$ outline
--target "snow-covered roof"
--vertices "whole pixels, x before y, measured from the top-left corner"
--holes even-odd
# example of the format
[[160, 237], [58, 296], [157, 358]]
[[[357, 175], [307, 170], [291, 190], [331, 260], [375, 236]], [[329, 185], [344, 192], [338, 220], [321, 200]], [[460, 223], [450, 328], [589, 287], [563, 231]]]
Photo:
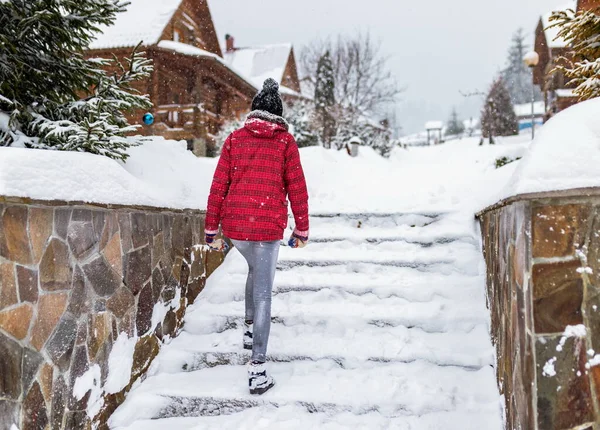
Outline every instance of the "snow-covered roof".
[[425, 124], [426, 131], [427, 130], [438, 130], [443, 129], [444, 125], [443, 121], [430, 121]]
[[245, 74], [258, 88], [262, 88], [263, 82], [268, 78], [273, 78], [280, 84], [283, 79], [285, 70], [293, 45], [288, 43], [245, 48], [238, 48], [232, 52], [224, 52], [225, 61], [234, 68]]
[[166, 27], [181, 4], [183, 0], [129, 0], [130, 3], [125, 12], [118, 14], [115, 23], [111, 27], [102, 26], [101, 31], [96, 40], [90, 45], [90, 49], [106, 49], [122, 47], [132, 47], [141, 42], [146, 46], [152, 45], [157, 43]]
[[552, 27], [555, 22], [550, 22], [550, 18], [553, 12], [560, 11], [564, 11], [566, 12], [570, 10], [575, 11], [577, 8], [577, 0], [570, 0], [569, 2], [555, 8], [551, 11], [547, 13], [542, 16], [542, 23], [545, 33], [547, 43], [549, 48], [554, 49], [567, 47], [567, 42], [562, 38], [558, 38], [558, 34], [561, 29], [557, 26]]
[[503, 193], [503, 198], [521, 194], [589, 187], [600, 187], [600, 174], [597, 167], [600, 163], [600, 123], [597, 119], [600, 115], [600, 99], [593, 99], [579, 104], [558, 113], [543, 126], [517, 168], [508, 186]]
[[215, 54], [199, 48], [184, 43], [167, 40], [162, 40], [156, 45], [160, 48], [165, 49], [185, 55], [189, 56], [210, 58], [222, 64], [251, 86], [257, 90], [263, 86], [259, 87], [255, 85], [240, 71], [230, 65], [221, 57]]
[[[515, 113], [519, 118], [524, 117], [530, 117], [532, 112], [532, 107], [531, 103], [527, 103], [523, 104], [518, 104], [514, 106]], [[534, 116], [543, 116], [545, 112], [545, 104], [542, 100], [534, 103]]]

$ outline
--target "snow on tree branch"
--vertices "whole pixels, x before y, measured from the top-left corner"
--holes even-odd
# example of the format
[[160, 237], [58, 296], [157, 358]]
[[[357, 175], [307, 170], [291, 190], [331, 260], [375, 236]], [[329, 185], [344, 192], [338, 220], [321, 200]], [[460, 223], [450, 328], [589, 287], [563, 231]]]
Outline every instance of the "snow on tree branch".
[[576, 13], [572, 10], [553, 13], [550, 19], [554, 26], [559, 28], [558, 36], [564, 39], [571, 47], [574, 52], [573, 57], [562, 57], [557, 61], [558, 65], [552, 70], [562, 72], [570, 80], [570, 84], [576, 86], [574, 93], [582, 100], [586, 100], [600, 96], [600, 8], [592, 11], [583, 10]]

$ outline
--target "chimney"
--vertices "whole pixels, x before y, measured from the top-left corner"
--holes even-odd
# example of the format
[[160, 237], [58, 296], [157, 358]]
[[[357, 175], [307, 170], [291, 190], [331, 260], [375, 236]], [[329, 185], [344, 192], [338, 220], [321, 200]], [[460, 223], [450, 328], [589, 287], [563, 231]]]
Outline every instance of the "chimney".
[[228, 34], [225, 36], [226, 40], [226, 52], [230, 53], [235, 51], [236, 50], [235, 45], [235, 41], [234, 37]]

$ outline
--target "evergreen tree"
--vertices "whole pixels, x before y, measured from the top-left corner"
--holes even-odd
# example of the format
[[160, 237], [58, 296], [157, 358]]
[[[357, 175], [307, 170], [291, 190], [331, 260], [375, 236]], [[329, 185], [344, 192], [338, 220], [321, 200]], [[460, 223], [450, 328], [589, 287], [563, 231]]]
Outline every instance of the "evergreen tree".
[[518, 122], [508, 90], [503, 80], [500, 76], [493, 83], [485, 102], [482, 112], [481, 122], [482, 130], [482, 143], [484, 138], [489, 138], [490, 145], [494, 143], [494, 137], [499, 136], [508, 136], [518, 134]]
[[451, 136], [462, 135], [465, 130], [464, 125], [458, 118], [458, 114], [455, 107], [453, 108], [450, 119], [448, 122], [447, 127], [446, 134]]
[[299, 101], [285, 111], [285, 117], [290, 125], [290, 132], [294, 136], [299, 147], [318, 146], [320, 141], [319, 136], [314, 127], [315, 110], [314, 106], [311, 102], [303, 101]]
[[564, 39], [575, 52], [574, 60], [568, 58], [562, 58], [558, 61], [559, 65], [556, 69], [564, 73], [566, 77], [571, 79], [570, 83], [576, 86], [575, 92], [581, 100], [586, 100], [600, 96], [600, 7], [595, 10], [582, 10], [575, 14], [574, 11], [566, 11], [554, 12], [550, 20], [560, 28], [558, 36]]
[[[24, 144], [29, 147], [89, 152], [123, 160], [127, 158], [126, 149], [137, 142], [124, 137], [137, 128], [128, 124], [123, 112], [130, 109], [148, 109], [151, 105], [148, 97], [140, 95], [132, 88], [133, 81], [150, 76], [151, 64], [136, 49], [124, 65], [116, 60], [87, 60], [82, 56], [101, 26], [113, 24], [117, 14], [123, 11], [126, 3], [119, 0], [4, 0], [0, 2], [0, 113], [10, 114], [10, 124], [0, 134], [0, 145], [10, 145], [22, 134], [29, 137]], [[109, 76], [103, 68], [119, 71]]]
[[532, 99], [532, 91], [534, 92], [536, 100], [541, 100], [542, 96], [540, 89], [533, 86], [533, 78], [530, 70], [524, 63], [523, 59], [529, 47], [525, 43], [525, 36], [521, 28], [513, 35], [512, 44], [508, 53], [507, 66], [502, 75], [511, 97], [513, 104], [519, 104], [530, 103]]
[[338, 150], [343, 149], [353, 138], [358, 137], [361, 141], [363, 145], [371, 147], [384, 157], [388, 157], [396, 143], [392, 138], [392, 130], [368, 119], [364, 116], [357, 116], [348, 110], [338, 112], [337, 117], [336, 132], [333, 137], [332, 142]]
[[327, 147], [331, 147], [331, 143], [335, 130], [335, 122], [333, 112], [333, 108], [335, 105], [335, 80], [333, 64], [330, 55], [329, 50], [321, 56], [318, 62], [315, 89], [315, 95], [314, 99], [316, 112], [316, 121], [321, 131], [321, 140]]

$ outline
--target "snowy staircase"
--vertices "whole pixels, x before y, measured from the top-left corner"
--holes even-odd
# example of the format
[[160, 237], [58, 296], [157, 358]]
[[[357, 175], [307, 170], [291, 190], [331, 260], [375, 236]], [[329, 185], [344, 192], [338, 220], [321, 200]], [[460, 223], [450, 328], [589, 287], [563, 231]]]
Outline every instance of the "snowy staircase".
[[342, 214], [311, 217], [311, 246], [298, 251], [282, 246], [274, 290], [272, 327], [269, 348], [269, 369], [278, 385], [262, 397], [248, 395], [245, 365], [250, 357], [241, 345], [244, 308], [245, 261], [235, 250], [210, 280], [198, 303], [188, 313], [183, 333], [162, 350], [152, 376], [132, 391], [111, 422], [113, 428], [135, 430], [176, 429], [357, 429], [495, 429], [501, 427], [497, 392], [495, 386], [492, 349], [488, 335], [480, 252], [469, 225], [462, 225], [444, 214]]

